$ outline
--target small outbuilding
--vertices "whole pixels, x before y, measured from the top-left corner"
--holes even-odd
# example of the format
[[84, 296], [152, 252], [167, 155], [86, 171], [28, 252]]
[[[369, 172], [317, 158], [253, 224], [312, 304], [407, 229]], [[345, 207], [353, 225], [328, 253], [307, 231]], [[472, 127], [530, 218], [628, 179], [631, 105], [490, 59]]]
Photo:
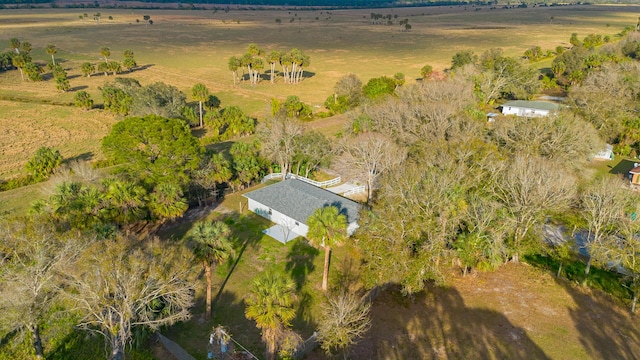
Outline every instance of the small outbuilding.
[[513, 115], [525, 117], [540, 117], [547, 116], [551, 113], [557, 111], [560, 107], [560, 105], [556, 103], [544, 101], [533, 101], [516, 100], [512, 101], [509, 101], [502, 105], [502, 115]]
[[329, 206], [336, 206], [347, 219], [347, 231], [350, 236], [358, 227], [357, 223], [361, 206], [356, 202], [319, 187], [292, 178], [242, 195], [248, 199], [248, 209], [253, 212], [277, 224], [269, 229], [265, 230], [266, 234], [284, 243], [300, 236], [306, 237], [308, 230], [307, 220], [317, 209]]
[[609, 144], [606, 144], [605, 148], [600, 151], [592, 157], [596, 160], [612, 160], [614, 159], [613, 146]]
[[629, 178], [631, 186], [638, 187], [640, 187], [640, 164], [636, 163], [635, 163], [633, 168], [629, 171]]

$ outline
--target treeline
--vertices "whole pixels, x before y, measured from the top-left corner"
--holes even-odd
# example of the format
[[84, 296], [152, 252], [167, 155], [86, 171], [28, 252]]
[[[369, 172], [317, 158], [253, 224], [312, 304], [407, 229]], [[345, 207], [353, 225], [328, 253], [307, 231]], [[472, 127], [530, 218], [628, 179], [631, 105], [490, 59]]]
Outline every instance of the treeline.
[[[478, 99], [474, 93], [473, 77], [458, 74], [443, 81], [429, 81], [396, 90], [395, 95], [377, 104], [370, 104], [354, 119], [344, 140], [358, 151], [344, 147], [334, 165], [345, 176], [358, 174], [374, 188], [370, 193], [370, 208], [363, 212], [360, 230], [356, 234], [355, 246], [361, 250], [364, 279], [368, 287], [398, 282], [409, 295], [423, 290], [426, 282], [447, 283], [453, 263], [463, 272], [493, 270], [508, 262], [516, 262], [536, 256], [552, 258], [561, 268], [563, 263], [586, 261], [584, 283], [589, 282], [589, 270], [592, 265], [622, 273], [613, 277], [630, 290], [632, 310], [640, 292], [640, 270], [637, 266], [640, 222], [636, 219], [640, 203], [637, 193], [629, 189], [626, 180], [609, 175], [597, 178], [584, 172], [588, 159], [604, 145], [592, 120], [580, 115], [581, 109], [565, 110], [550, 117], [534, 118], [508, 118], [488, 126], [484, 114], [473, 110]], [[545, 227], [565, 229], [561, 241], [550, 239], [544, 232]], [[582, 230], [585, 244], [577, 244], [572, 237]], [[628, 64], [637, 79], [640, 74], [637, 61]], [[353, 165], [369, 163], [368, 173]], [[579, 252], [586, 248], [590, 256], [584, 259]], [[626, 121], [617, 117], [618, 124]]]
[[[415, 7], [434, 6], [473, 5], [512, 5], [515, 3], [504, 0], [475, 1], [461, 0], [432, 1], [418, 0], [304, 0], [195, 0], [188, 3], [191, 4], [208, 4], [231, 5], [262, 6], [309, 7], [363, 8]], [[607, 1], [601, 0], [566, 2], [544, 0], [520, 0], [516, 4], [521, 4], [543, 6], [562, 6], [574, 4], [589, 4], [608, 3]], [[0, 0], [0, 4], [14, 5], [45, 4], [55, 4], [55, 0]], [[97, 8], [102, 6], [97, 2], [85, 4], [65, 4], [65, 7], [93, 7]], [[137, 2], [152, 3], [175, 3], [175, 1], [169, 0], [143, 0]], [[126, 4], [134, 0], [121, 0], [109, 5], [102, 5], [107, 8], [119, 7], [118, 3]], [[619, 0], [618, 3], [622, 3], [635, 4], [634, 0]], [[191, 7], [185, 6], [184, 9], [188, 9]], [[136, 7], [127, 5], [124, 7]]]

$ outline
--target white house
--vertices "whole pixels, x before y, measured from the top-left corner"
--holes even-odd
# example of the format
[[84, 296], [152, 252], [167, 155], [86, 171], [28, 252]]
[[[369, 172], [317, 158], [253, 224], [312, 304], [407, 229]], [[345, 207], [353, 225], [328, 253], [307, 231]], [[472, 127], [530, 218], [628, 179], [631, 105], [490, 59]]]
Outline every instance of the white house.
[[357, 221], [361, 204], [326, 190], [296, 179], [288, 179], [257, 190], [252, 191], [242, 195], [248, 199], [248, 209], [253, 212], [277, 224], [264, 232], [284, 243], [298, 236], [306, 237], [309, 228], [306, 223], [308, 218], [313, 214], [316, 209], [328, 206], [337, 206], [346, 217], [348, 234], [351, 235], [358, 227]]
[[509, 101], [502, 105], [502, 114], [507, 115], [513, 115], [527, 117], [538, 117], [547, 116], [551, 113], [559, 109], [560, 105], [555, 103], [543, 101], [533, 101], [515, 100], [513, 101]]

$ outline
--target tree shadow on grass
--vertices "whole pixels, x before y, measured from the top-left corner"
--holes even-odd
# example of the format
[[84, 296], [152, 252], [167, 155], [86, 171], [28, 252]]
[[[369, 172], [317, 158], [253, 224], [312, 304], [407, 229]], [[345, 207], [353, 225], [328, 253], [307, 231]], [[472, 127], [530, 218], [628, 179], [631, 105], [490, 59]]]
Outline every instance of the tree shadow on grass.
[[145, 70], [155, 65], [156, 64], [144, 64], [146, 65], [138, 66], [136, 67], [131, 69], [128, 71], [129, 73], [141, 71]]
[[314, 259], [319, 255], [319, 250], [310, 245], [304, 239], [300, 238], [294, 240], [294, 244], [290, 248], [286, 258], [287, 262], [285, 266], [285, 271], [290, 274], [296, 284], [296, 290], [300, 291], [306, 280], [308, 274], [315, 270]]
[[316, 268], [314, 261], [321, 251], [310, 245], [304, 238], [299, 237], [292, 241], [293, 245], [289, 244], [289, 250], [286, 256], [285, 272], [290, 275], [296, 285], [297, 301], [296, 316], [293, 321], [293, 326], [296, 331], [302, 335], [307, 336], [317, 329], [317, 325], [314, 320], [314, 316], [311, 310], [314, 306], [314, 301], [313, 286], [309, 286], [305, 287], [309, 274], [313, 272]]
[[575, 306], [567, 309], [571, 316], [579, 333], [580, 341], [586, 353], [591, 354], [594, 358], [607, 359], [637, 359], [640, 352], [640, 329], [637, 325], [637, 320], [630, 312], [630, 308], [626, 308], [617, 303], [606, 295], [597, 290], [593, 291], [577, 287], [566, 280], [556, 278], [556, 282], [563, 287], [574, 300]]
[[235, 212], [226, 217], [224, 221], [232, 229], [232, 236], [233, 246], [236, 251], [235, 257], [230, 261], [226, 263], [227, 269], [224, 269], [227, 273], [216, 295], [213, 300], [213, 304], [216, 304], [223, 292], [226, 285], [242, 257], [245, 251], [248, 246], [254, 246], [259, 242], [262, 237], [262, 232], [264, 224], [253, 221], [251, 217], [247, 217]]
[[352, 348], [351, 354], [353, 359], [414, 359], [437, 358], [460, 359], [549, 359], [545, 352], [530, 339], [524, 329], [515, 326], [502, 314], [492, 310], [467, 307], [459, 292], [454, 288], [430, 286], [428, 292], [423, 292], [410, 299], [402, 296], [399, 287], [393, 286], [374, 300], [371, 312], [372, 316], [372, 327], [361, 342]]
[[[76, 328], [59, 341], [57, 346], [51, 352], [46, 355], [46, 359], [52, 359], [56, 360], [61, 359], [78, 359], [83, 358], [102, 359], [106, 359], [106, 349], [104, 343], [105, 341], [103, 337], [84, 331], [77, 329]], [[132, 352], [128, 347], [126, 352]]]
[[92, 152], [85, 152], [78, 155], [68, 158], [64, 159], [62, 163], [68, 165], [75, 161], [89, 161], [93, 159], [94, 157], [94, 153]]
[[68, 91], [71, 92], [75, 92], [81, 90], [87, 89], [89, 87], [85, 85], [80, 85], [82, 86], [77, 86], [69, 89]]

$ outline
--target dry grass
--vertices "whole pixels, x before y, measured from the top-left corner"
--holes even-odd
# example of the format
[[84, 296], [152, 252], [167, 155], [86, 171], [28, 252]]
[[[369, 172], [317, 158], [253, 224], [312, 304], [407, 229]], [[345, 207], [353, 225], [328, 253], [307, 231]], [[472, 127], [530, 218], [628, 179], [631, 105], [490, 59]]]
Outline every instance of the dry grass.
[[[402, 32], [400, 26], [369, 25], [370, 10], [292, 11], [278, 9], [232, 11], [126, 10], [101, 9], [102, 19], [99, 24], [90, 19], [80, 20], [78, 16], [92, 9], [38, 9], [4, 10], [0, 13], [0, 44], [8, 44], [9, 39], [15, 37], [32, 43], [34, 59], [43, 64], [50, 58], [44, 51], [46, 44], [54, 44], [60, 49], [56, 57], [68, 70], [73, 91], [64, 94], [57, 92], [52, 80], [38, 83], [21, 82], [17, 70], [0, 74], [0, 99], [18, 98], [26, 101], [71, 103], [76, 90], [86, 90], [100, 104], [99, 87], [114, 78], [100, 75], [87, 78], [80, 76], [79, 67], [83, 61], [99, 62], [99, 47], [110, 46], [113, 59], [121, 60], [124, 49], [134, 49], [137, 61], [146, 68], [123, 76], [136, 78], [143, 84], [161, 81], [171, 84], [188, 94], [195, 83], [202, 82], [227, 105], [237, 105], [253, 115], [260, 117], [268, 113], [270, 99], [295, 94], [316, 109], [320, 108], [338, 79], [347, 73], [356, 73], [364, 82], [372, 77], [404, 72], [410, 84], [418, 76], [421, 67], [428, 63], [439, 69], [446, 69], [454, 52], [467, 49], [480, 53], [490, 47], [502, 47], [508, 55], [519, 55], [530, 46], [539, 45], [546, 49], [567, 44], [571, 33], [576, 32], [582, 37], [590, 33], [614, 35], [627, 25], [635, 23], [639, 7], [572, 6], [505, 10], [482, 7], [480, 11], [462, 7], [375, 9], [378, 13], [398, 15], [398, 20], [408, 18], [413, 27], [410, 32]], [[99, 140], [117, 119], [109, 114], [96, 110], [87, 113], [66, 107], [3, 101], [0, 105], [0, 179], [19, 174], [27, 158], [40, 146], [58, 147], [67, 158], [90, 152], [99, 157]], [[242, 54], [249, 42], [256, 42], [267, 51], [299, 48], [311, 56], [310, 76], [299, 85], [269, 84], [267, 80], [254, 88], [245, 83], [234, 86], [226, 64], [230, 56]], [[332, 136], [342, 132], [344, 118], [318, 120], [320, 130]], [[150, 15], [155, 25], [144, 25], [141, 20], [144, 14]]]
[[98, 111], [87, 112], [71, 107], [36, 104], [25, 104], [16, 102], [0, 101], [0, 135], [0, 175], [4, 177], [20, 173], [28, 159], [34, 154], [36, 149], [42, 146], [48, 146], [59, 150], [65, 158], [81, 157], [87, 159], [95, 159], [100, 157], [100, 146], [101, 138], [106, 135], [115, 120], [113, 117]]
[[541, 270], [523, 264], [505, 266], [494, 272], [456, 279], [446, 288], [432, 287], [425, 293], [410, 299], [402, 298], [396, 291], [388, 291], [377, 299], [373, 307], [373, 326], [366, 339], [353, 349], [354, 359], [524, 359], [585, 359], [589, 358], [634, 359], [640, 351], [640, 331], [628, 310], [599, 293], [591, 293]]

